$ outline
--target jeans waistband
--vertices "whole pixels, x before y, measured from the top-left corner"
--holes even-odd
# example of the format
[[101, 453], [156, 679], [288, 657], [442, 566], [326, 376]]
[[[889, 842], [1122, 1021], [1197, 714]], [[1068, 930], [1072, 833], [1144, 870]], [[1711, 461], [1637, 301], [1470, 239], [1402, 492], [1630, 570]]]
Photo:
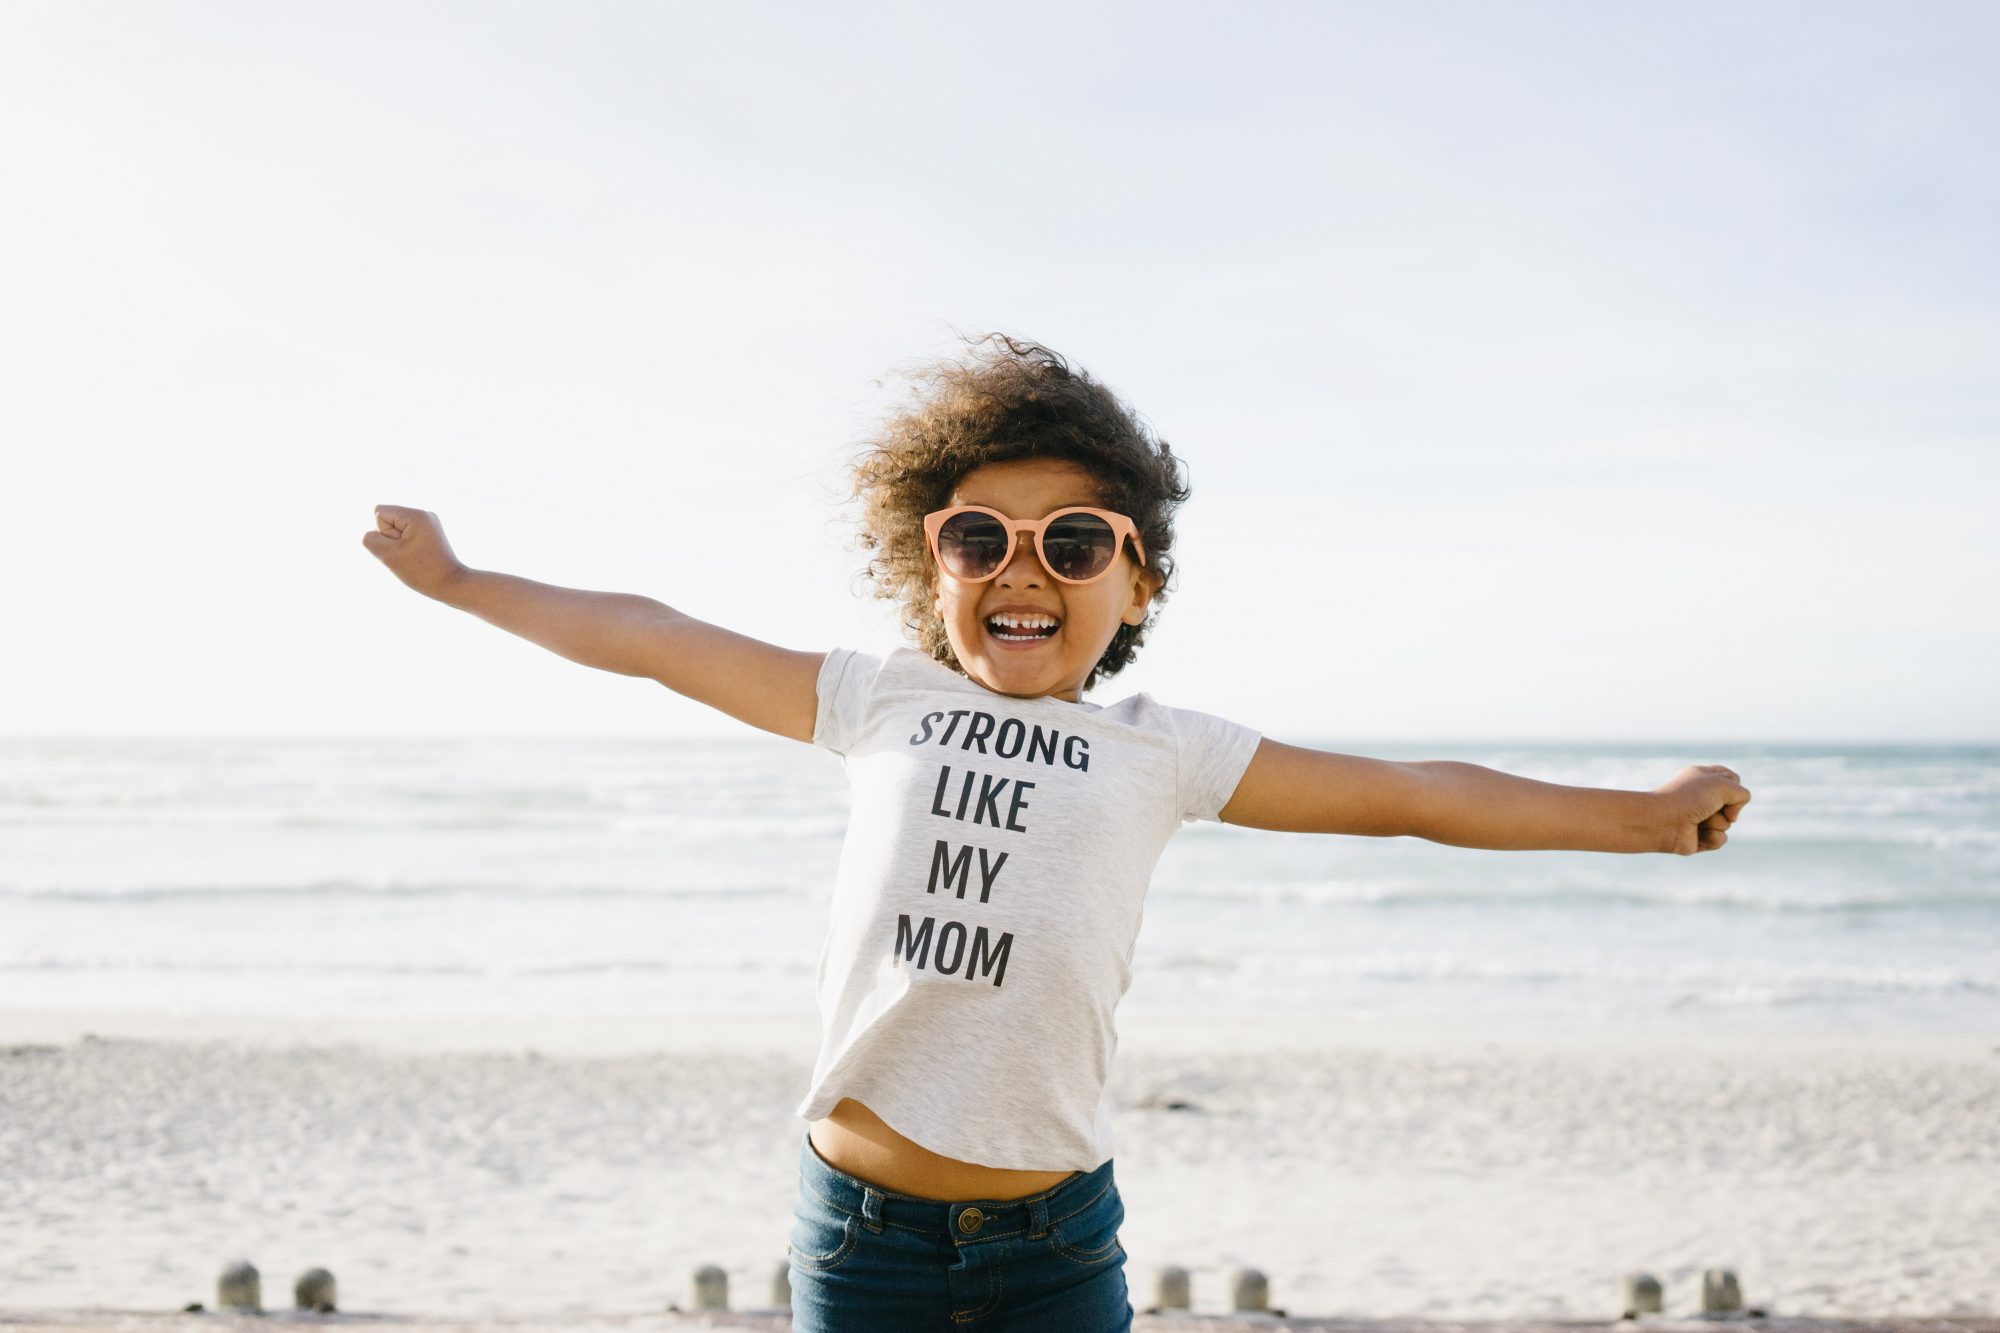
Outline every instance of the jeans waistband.
[[1018, 1235], [1040, 1238], [1051, 1226], [1093, 1205], [1113, 1186], [1113, 1159], [1108, 1159], [1092, 1172], [1074, 1174], [1066, 1181], [1040, 1193], [1009, 1200], [981, 1199], [935, 1200], [888, 1191], [834, 1167], [817, 1152], [808, 1133], [803, 1136], [800, 1158], [801, 1185], [830, 1207], [853, 1216], [878, 1233], [885, 1226], [895, 1226], [964, 1242]]

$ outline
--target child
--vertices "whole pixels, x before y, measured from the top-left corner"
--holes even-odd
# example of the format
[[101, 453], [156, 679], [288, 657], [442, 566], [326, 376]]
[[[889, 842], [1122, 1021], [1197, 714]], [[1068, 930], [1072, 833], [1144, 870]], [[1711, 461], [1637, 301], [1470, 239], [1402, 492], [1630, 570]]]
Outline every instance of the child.
[[1456, 762], [1397, 763], [1289, 746], [1221, 716], [1163, 705], [1141, 693], [1104, 707], [1081, 696], [1133, 661], [1172, 572], [1173, 510], [1188, 497], [1177, 459], [1103, 386], [1044, 347], [990, 334], [972, 358], [923, 371], [914, 404], [890, 420], [853, 469], [876, 596], [898, 599], [917, 643], [886, 654], [792, 652], [704, 623], [646, 597], [558, 588], [459, 564], [432, 513], [383, 505], [363, 543], [409, 586], [591, 667], [649, 678], [760, 728], [841, 754], [852, 804], [816, 986], [824, 1035], [801, 1115], [807, 1122], [790, 1248], [794, 1329], [884, 1332], [964, 1326], [1096, 1332], [1130, 1327], [1107, 1083], [1145, 893], [1156, 859], [1180, 824], [1201, 818], [1261, 829], [1422, 838], [1465, 847], [1691, 853], [1719, 848], [1750, 793], [1723, 766], [1691, 766], [1652, 792], [1563, 787]]

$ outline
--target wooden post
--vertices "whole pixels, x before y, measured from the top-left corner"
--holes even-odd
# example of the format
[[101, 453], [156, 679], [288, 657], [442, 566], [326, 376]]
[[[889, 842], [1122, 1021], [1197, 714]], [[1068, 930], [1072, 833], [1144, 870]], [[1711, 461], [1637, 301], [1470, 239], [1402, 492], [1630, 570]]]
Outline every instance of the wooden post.
[[1663, 1309], [1662, 1286], [1656, 1278], [1644, 1272], [1630, 1272], [1621, 1277], [1619, 1297], [1620, 1319], [1633, 1319], [1643, 1313], [1660, 1313]]
[[727, 1273], [720, 1267], [712, 1264], [703, 1266], [696, 1270], [693, 1279], [693, 1307], [698, 1310], [728, 1310]]
[[324, 1267], [314, 1267], [303, 1272], [295, 1279], [294, 1290], [296, 1308], [313, 1310], [323, 1313], [336, 1312], [336, 1286], [334, 1276]]
[[1262, 1272], [1253, 1268], [1238, 1268], [1232, 1276], [1232, 1311], [1266, 1311], [1268, 1307], [1268, 1281]]
[[1704, 1271], [1702, 1281], [1701, 1307], [1703, 1315], [1732, 1313], [1741, 1311], [1743, 1303], [1736, 1275], [1732, 1270], [1712, 1268]]
[[238, 1309], [255, 1311], [261, 1308], [261, 1289], [259, 1271], [246, 1259], [224, 1267], [218, 1278], [216, 1303], [219, 1309]]
[[1179, 1266], [1169, 1265], [1159, 1269], [1156, 1278], [1156, 1294], [1153, 1309], [1160, 1311], [1176, 1310], [1185, 1311], [1190, 1310], [1190, 1279], [1188, 1270]]

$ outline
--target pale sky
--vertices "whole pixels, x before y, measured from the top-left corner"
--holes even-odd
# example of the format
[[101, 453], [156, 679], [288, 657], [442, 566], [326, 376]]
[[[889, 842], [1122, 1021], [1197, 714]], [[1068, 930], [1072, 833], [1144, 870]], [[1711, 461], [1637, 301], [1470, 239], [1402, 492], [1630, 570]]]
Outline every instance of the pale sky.
[[1194, 497], [1179, 513], [1179, 583], [1137, 665], [1085, 697], [1107, 704], [1137, 691], [1331, 749], [1378, 739], [2000, 740], [2000, 5], [1793, 3], [894, 5], [9, 3], [0, 10], [0, 409], [7, 521], [0, 525], [1, 732], [762, 734], [652, 683], [592, 671], [407, 590], [360, 545], [377, 502], [432, 509], [467, 563], [577, 587], [635, 592], [793, 649], [896, 646], [892, 609], [858, 596], [839, 466], [894, 397], [892, 368], [951, 351], [953, 330], [1000, 329], [1046, 342], [1112, 386], [1186, 459]]

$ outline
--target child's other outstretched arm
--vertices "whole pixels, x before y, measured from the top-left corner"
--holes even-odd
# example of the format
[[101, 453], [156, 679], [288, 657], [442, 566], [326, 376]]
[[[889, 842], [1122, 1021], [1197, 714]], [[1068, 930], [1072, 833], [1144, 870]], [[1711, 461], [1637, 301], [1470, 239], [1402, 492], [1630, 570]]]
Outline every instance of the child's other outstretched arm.
[[571, 589], [463, 565], [452, 552], [435, 514], [405, 506], [376, 506], [377, 530], [364, 534], [363, 544], [409, 587], [443, 603], [462, 609], [580, 664], [623, 675], [646, 677], [761, 729], [804, 742], [812, 740], [817, 711], [817, 676], [825, 654], [787, 650], [698, 620], [653, 599], [641, 595]]
[[1720, 848], [1750, 794], [1732, 770], [1718, 765], [1690, 766], [1651, 792], [1568, 786], [1525, 778], [1458, 761], [1393, 762], [1287, 745], [1265, 738], [1260, 743], [1231, 798], [1218, 813], [1224, 823], [1282, 831], [1342, 833], [1369, 836], [1413, 836], [1446, 844], [1473, 848], [1692, 853]]

